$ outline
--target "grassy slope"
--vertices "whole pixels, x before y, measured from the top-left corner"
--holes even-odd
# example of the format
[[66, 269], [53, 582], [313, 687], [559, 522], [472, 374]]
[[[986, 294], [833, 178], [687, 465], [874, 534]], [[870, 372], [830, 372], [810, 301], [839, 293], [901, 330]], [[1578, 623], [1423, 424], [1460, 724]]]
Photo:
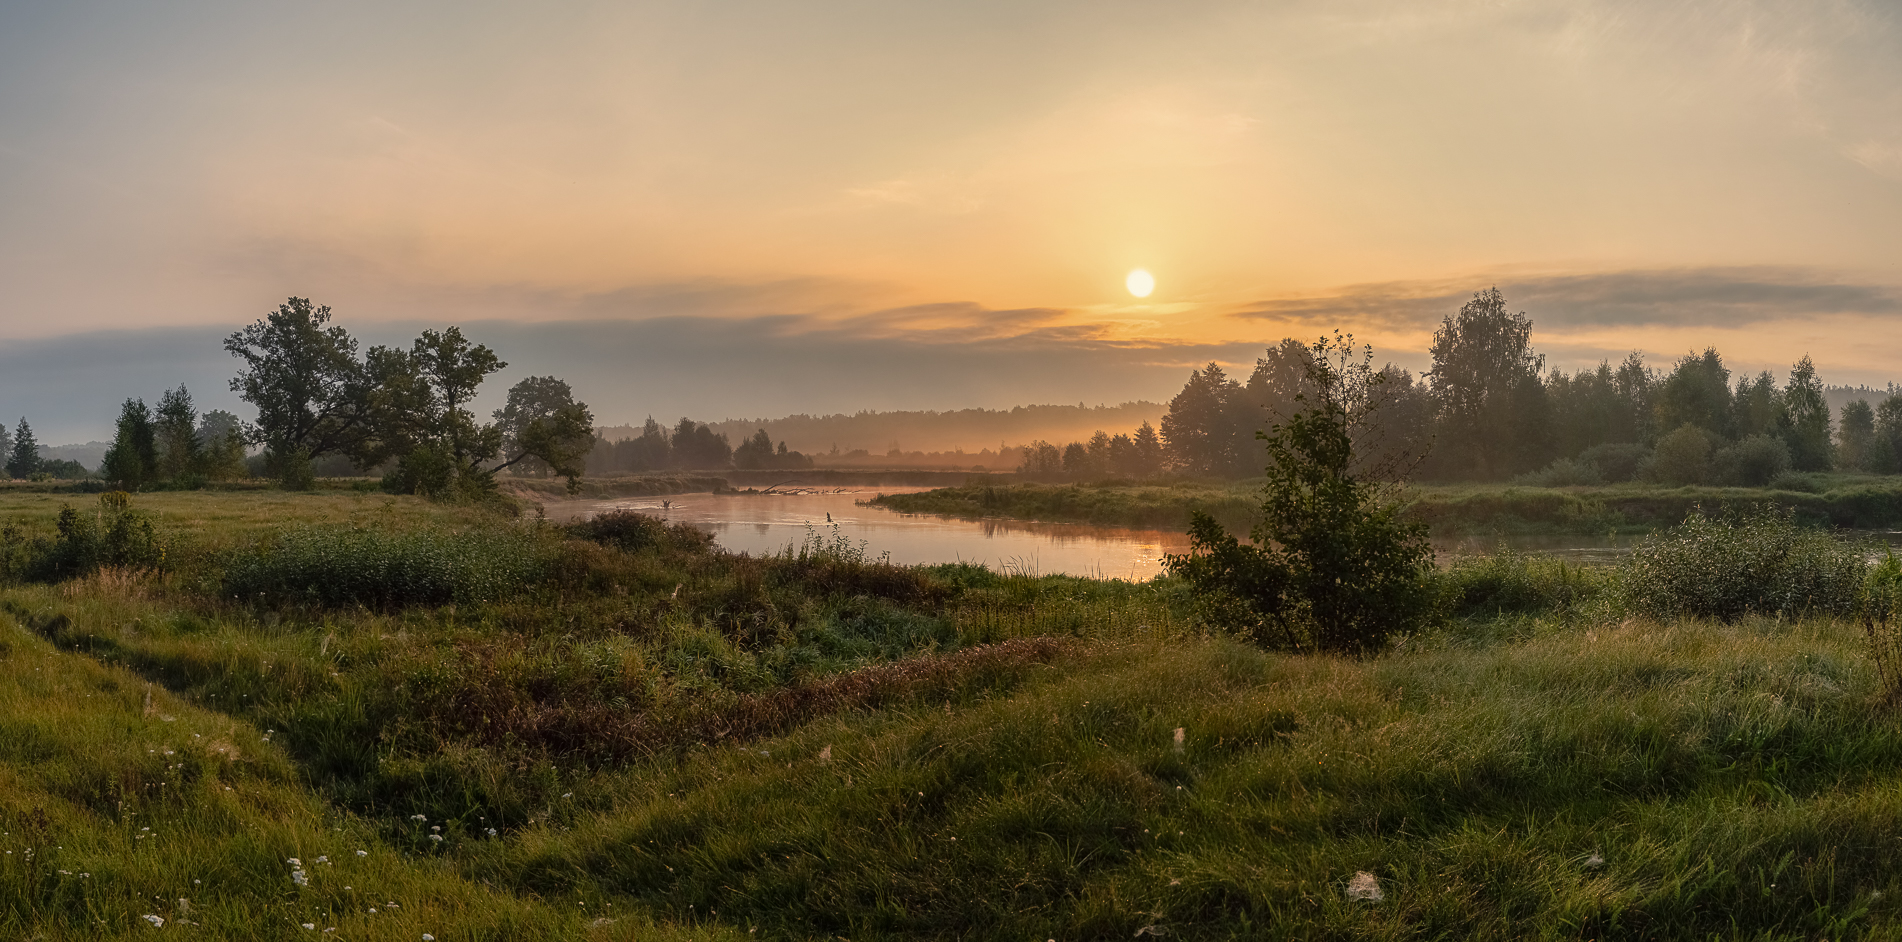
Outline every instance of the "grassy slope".
[[[0, 937], [144, 936], [146, 912], [208, 938], [382, 938], [803, 937], [1128, 938], [1149, 925], [1180, 937], [1902, 937], [1890, 848], [1902, 816], [1902, 728], [1878, 701], [1855, 626], [1831, 622], [1655, 625], [1589, 615], [1481, 618], [1365, 662], [1273, 655], [1175, 628], [1154, 589], [1055, 579], [967, 580], [930, 629], [916, 609], [805, 598], [812, 634], [747, 640], [717, 617], [749, 578], [771, 583], [774, 570], [705, 568], [695, 584], [612, 560], [595, 564], [624, 582], [481, 611], [356, 612], [255, 609], [202, 600], [186, 585], [117, 578], [0, 590], [0, 846]], [[251, 496], [154, 495], [143, 507], [218, 515], [202, 537], [231, 546], [286, 515], [341, 520], [362, 512], [453, 527], [481, 521], [414, 501], [327, 495], [253, 506]], [[1341, 889], [1358, 870], [1376, 874], [1387, 895], [1379, 904], [1347, 901]], [[831, 653], [787, 674], [769, 666], [802, 650]], [[976, 642], [1053, 634], [1065, 639], [971, 648]], [[656, 748], [584, 749], [621, 735]], [[312, 886], [290, 883], [288, 857], [304, 860]], [[582, 745], [524, 735], [572, 728]], [[647, 728], [621, 722], [642, 713], [670, 720]], [[434, 845], [414, 812], [450, 836]]]
[[[1902, 481], [1846, 476], [1827, 481], [1828, 489], [1820, 493], [1733, 488], [1620, 485], [1597, 487], [1540, 488], [1509, 485], [1445, 485], [1412, 487], [1406, 493], [1409, 517], [1428, 523], [1436, 534], [1536, 533], [1602, 535], [1608, 532], [1642, 532], [1679, 522], [1695, 506], [1714, 509], [1768, 502], [1795, 508], [1799, 518], [1835, 526], [1868, 529], [1902, 526]], [[910, 494], [880, 495], [875, 503], [902, 512], [974, 517], [995, 516], [1128, 527], [1185, 530], [1191, 510], [1206, 511], [1234, 531], [1245, 531], [1260, 500], [1254, 483], [1150, 485], [1102, 483], [1086, 485], [971, 485]]]

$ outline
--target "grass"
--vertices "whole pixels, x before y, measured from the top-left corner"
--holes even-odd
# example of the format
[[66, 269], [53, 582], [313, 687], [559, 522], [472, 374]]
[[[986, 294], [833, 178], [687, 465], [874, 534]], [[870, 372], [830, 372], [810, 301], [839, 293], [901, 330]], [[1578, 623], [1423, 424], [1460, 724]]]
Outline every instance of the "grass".
[[[163, 574], [107, 569], [67, 582], [0, 585], [0, 852], [0, 938], [91, 939], [183, 932], [212, 939], [1025, 938], [1902, 938], [1901, 882], [1888, 863], [1902, 812], [1902, 729], [1857, 619], [1744, 613], [1727, 622], [1631, 615], [1619, 574], [1510, 553], [1460, 560], [1438, 578], [1447, 604], [1438, 625], [1365, 659], [1267, 654], [1199, 624], [1181, 585], [997, 574], [977, 566], [891, 567], [824, 535], [776, 557], [736, 557], [633, 520], [569, 529], [382, 494], [253, 492], [137, 495], [179, 561]], [[444, 547], [503, 547], [546, 568], [485, 593], [419, 597], [327, 593], [342, 566], [372, 586], [394, 584], [412, 567], [369, 564]], [[0, 522], [48, 529], [64, 496], [0, 491]], [[268, 563], [288, 592], [232, 599], [231, 574]], [[443, 573], [481, 570], [483, 557], [444, 552]], [[334, 555], [279, 565], [295, 539]], [[1378, 903], [1348, 898], [1358, 873], [1378, 881]]]
[[[1638, 484], [1552, 488], [1502, 484], [1426, 485], [1409, 488], [1407, 517], [1427, 523], [1436, 536], [1507, 534], [1568, 534], [1602, 536], [1608, 533], [1641, 533], [1677, 523], [1698, 506], [1716, 514], [1764, 502], [1791, 509], [1803, 521], [1842, 528], [1875, 529], [1902, 526], [1902, 478], [1853, 475], [1815, 475], [1802, 479], [1815, 490], [1799, 491], [1748, 488], [1670, 487]], [[1259, 502], [1259, 482], [1149, 484], [1105, 483], [1062, 485], [1037, 484], [969, 485], [908, 494], [879, 495], [873, 503], [898, 511], [977, 518], [996, 516], [1138, 528], [1186, 530], [1191, 510], [1204, 510], [1234, 532], [1247, 532]]]

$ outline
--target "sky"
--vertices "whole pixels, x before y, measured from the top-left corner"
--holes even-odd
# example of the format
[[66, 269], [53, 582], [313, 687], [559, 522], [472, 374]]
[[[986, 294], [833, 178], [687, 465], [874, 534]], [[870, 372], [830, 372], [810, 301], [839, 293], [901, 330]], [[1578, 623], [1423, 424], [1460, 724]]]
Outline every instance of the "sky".
[[[1739, 370], [1784, 372], [1806, 352], [1831, 384], [1900, 381], [1902, 377], [1902, 13], [1895, 4], [1844, 2], [1227, 2], [544, 2], [0, 2], [0, 417], [25, 413], [48, 442], [107, 437], [120, 400], [187, 383], [202, 405], [239, 410], [220, 339], [294, 296], [313, 298], [366, 343], [402, 343], [424, 328], [455, 324], [510, 362], [487, 396], [528, 375], [563, 375], [605, 424], [671, 418], [1168, 399], [1195, 365], [1215, 359], [1243, 373], [1267, 345], [1342, 328], [1375, 345], [1381, 359], [1424, 370], [1433, 328], [1475, 291], [1498, 285], [1553, 366], [1572, 369], [1639, 350], [1658, 366], [1712, 344]], [[1156, 292], [1137, 299], [1123, 285], [1135, 267], [1154, 273]]]

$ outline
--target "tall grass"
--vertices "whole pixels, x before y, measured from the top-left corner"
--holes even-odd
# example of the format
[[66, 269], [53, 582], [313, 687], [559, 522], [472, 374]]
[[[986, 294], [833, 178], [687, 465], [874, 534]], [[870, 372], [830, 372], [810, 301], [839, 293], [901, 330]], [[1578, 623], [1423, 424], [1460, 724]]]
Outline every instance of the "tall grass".
[[460, 532], [426, 529], [391, 532], [366, 528], [308, 528], [288, 529], [246, 551], [234, 554], [225, 566], [223, 589], [229, 598], [278, 604], [293, 603], [390, 609], [411, 605], [436, 605], [497, 601], [549, 575], [553, 549], [526, 531], [508, 527]]

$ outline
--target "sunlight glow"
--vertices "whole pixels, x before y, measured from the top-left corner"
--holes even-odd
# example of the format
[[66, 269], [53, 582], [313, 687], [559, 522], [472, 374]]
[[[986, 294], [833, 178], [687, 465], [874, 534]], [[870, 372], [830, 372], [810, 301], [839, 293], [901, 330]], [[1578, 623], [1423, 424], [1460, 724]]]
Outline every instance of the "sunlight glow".
[[1126, 279], [1126, 287], [1133, 296], [1140, 298], [1146, 298], [1153, 292], [1155, 285], [1155, 278], [1145, 270], [1137, 269], [1130, 272]]

